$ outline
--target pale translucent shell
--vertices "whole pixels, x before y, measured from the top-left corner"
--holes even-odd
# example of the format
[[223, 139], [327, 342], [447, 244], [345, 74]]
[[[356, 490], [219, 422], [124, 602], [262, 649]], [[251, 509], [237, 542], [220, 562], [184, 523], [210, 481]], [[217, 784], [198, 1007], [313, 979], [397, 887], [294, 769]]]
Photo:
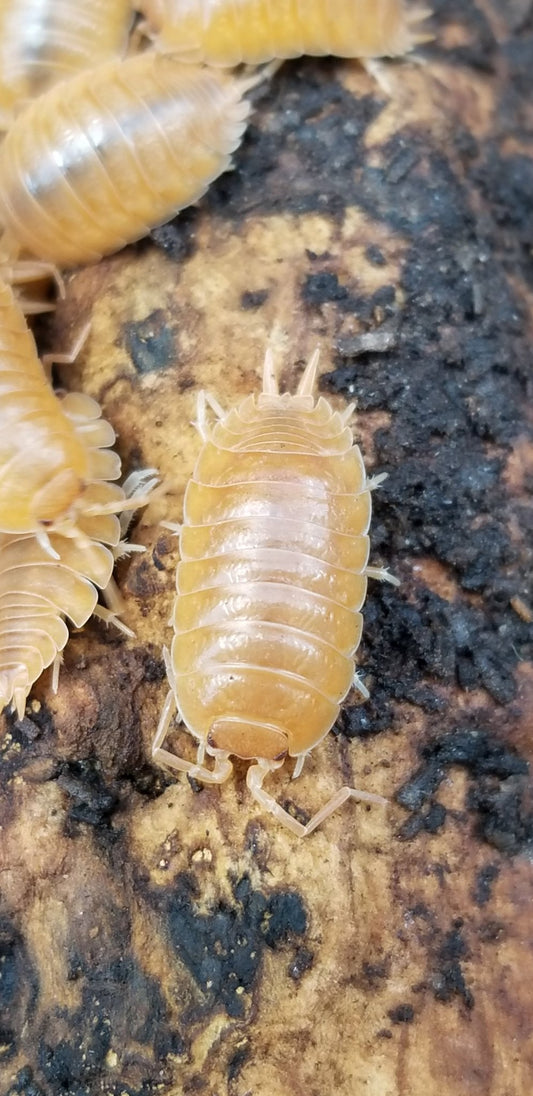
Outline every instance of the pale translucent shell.
[[176, 59], [148, 52], [120, 62], [109, 62], [57, 85], [29, 105], [14, 122], [0, 148], [0, 222], [6, 230], [2, 246], [10, 255], [22, 249], [46, 261], [65, 266], [94, 261], [144, 236], [153, 227], [168, 220], [181, 209], [197, 200], [215, 178], [231, 166], [231, 154], [240, 143], [250, 108], [242, 96], [250, 82], [216, 71], [179, 63]]
[[[14, 701], [20, 719], [23, 715], [25, 701], [34, 683], [63, 649], [68, 639], [68, 631], [64, 618], [69, 618], [76, 627], [81, 627], [95, 610], [98, 597], [97, 588], [105, 589], [110, 583], [115, 557], [109, 548], [100, 543], [93, 542], [82, 546], [64, 537], [51, 535], [49, 543], [60, 559], [52, 558], [33, 536], [17, 536], [0, 535], [0, 711]], [[120, 529], [118, 519], [111, 518], [114, 544], [118, 543]], [[105, 519], [108, 536], [111, 529], [110, 518]], [[99, 534], [104, 535], [105, 528], [100, 523]]]
[[0, 119], [7, 121], [15, 106], [43, 93], [54, 83], [82, 69], [95, 66], [103, 61], [125, 53], [132, 16], [130, 0], [27, 0], [0, 0]]
[[[249, 398], [217, 424], [201, 452], [186, 492], [173, 620], [175, 633], [171, 656], [177, 706], [188, 728], [201, 741], [213, 743], [209, 736], [214, 724], [224, 728], [224, 749], [241, 756], [248, 756], [243, 726], [253, 727], [255, 756], [271, 742], [288, 740], [288, 754], [297, 755], [310, 750], [330, 729], [354, 677], [354, 655], [362, 632], [361, 607], [365, 598], [371, 501], [360, 451], [353, 443], [352, 431], [322, 397], [311, 410], [302, 410], [302, 400], [286, 396]], [[263, 726], [265, 743], [256, 738]]]
[[120, 458], [108, 449], [115, 441], [114, 429], [102, 418], [98, 404], [88, 396], [70, 394], [61, 399], [52, 390], [38, 356], [33, 338], [11, 288], [0, 281], [0, 532], [16, 534], [40, 532], [44, 523], [52, 523], [67, 516], [74, 505], [79, 503], [89, 485], [120, 477]]

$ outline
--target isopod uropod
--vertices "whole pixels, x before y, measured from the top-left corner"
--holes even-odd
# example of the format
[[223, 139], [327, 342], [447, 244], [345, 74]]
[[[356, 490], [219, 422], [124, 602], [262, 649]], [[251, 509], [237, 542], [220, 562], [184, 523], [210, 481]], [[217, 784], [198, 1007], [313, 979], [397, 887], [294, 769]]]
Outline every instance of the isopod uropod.
[[[198, 420], [204, 443], [185, 495], [173, 620], [174, 636], [170, 654], [165, 651], [170, 688], [153, 745], [153, 758], [205, 782], [224, 783], [231, 771], [230, 755], [256, 762], [248, 768], [247, 783], [254, 798], [296, 834], [306, 835], [350, 796], [383, 803], [383, 799], [345, 786], [303, 827], [262, 788], [264, 778], [290, 756], [296, 759], [294, 777], [300, 774], [306, 756], [329, 731], [352, 684], [368, 694], [354, 673], [354, 657], [362, 633], [362, 612], [368, 575], [398, 583], [386, 570], [368, 566], [371, 490], [384, 477], [368, 480], [349, 422], [353, 405], [340, 415], [323, 397], [313, 398], [318, 353], [310, 361], [295, 394], [279, 394], [270, 356], [266, 355], [262, 394], [247, 398], [227, 414], [210, 401], [219, 419], [211, 431], [206, 427], [205, 397], [200, 400]], [[190, 733], [198, 740], [197, 763], [186, 761], [162, 747], [175, 708]], [[215, 759], [212, 770], [204, 765], [205, 753]]]
[[157, 47], [173, 51], [185, 60], [231, 67], [242, 62], [256, 64], [276, 58], [289, 58], [304, 54], [364, 58], [402, 55], [427, 37], [419, 32], [417, 25], [429, 12], [418, 5], [411, 7], [403, 0], [306, 0], [305, 4], [272, 0], [139, 0], [138, 6], [157, 35]]
[[132, 20], [132, 11], [128, 0], [52, 0], [0, 0], [0, 121], [7, 125], [12, 119], [13, 109], [43, 92], [52, 84], [84, 68], [88, 68], [115, 56], [122, 56], [126, 50], [129, 30]]
[[108, 62], [56, 86], [31, 103], [14, 122], [0, 148], [0, 223], [5, 229], [1, 248], [12, 258], [25, 251], [48, 262], [67, 265], [94, 261], [138, 239], [204, 194], [210, 183], [231, 165], [231, 154], [240, 143], [251, 105], [241, 97], [257, 78], [239, 79], [230, 74], [182, 64], [171, 56], [146, 53], [120, 61]]

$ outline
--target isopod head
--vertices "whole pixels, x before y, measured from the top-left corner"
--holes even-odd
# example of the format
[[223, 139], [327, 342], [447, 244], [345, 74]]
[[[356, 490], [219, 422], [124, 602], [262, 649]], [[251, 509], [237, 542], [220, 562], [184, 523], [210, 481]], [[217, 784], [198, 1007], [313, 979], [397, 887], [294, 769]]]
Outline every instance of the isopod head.
[[287, 755], [289, 744], [287, 735], [280, 729], [267, 723], [254, 723], [250, 720], [243, 721], [235, 718], [226, 718], [213, 721], [207, 737], [207, 744], [210, 749], [221, 750], [243, 759], [249, 760], [258, 757], [271, 761], [282, 761]]

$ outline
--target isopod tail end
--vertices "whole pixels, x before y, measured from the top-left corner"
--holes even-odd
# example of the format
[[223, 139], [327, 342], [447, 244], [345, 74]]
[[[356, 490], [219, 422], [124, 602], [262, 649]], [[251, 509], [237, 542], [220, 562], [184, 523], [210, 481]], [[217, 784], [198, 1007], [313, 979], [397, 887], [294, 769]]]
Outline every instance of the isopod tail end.
[[298, 397], [313, 396], [317, 377], [320, 354], [320, 350], [318, 347], [312, 355], [305, 369], [298, 386], [296, 394]]
[[26, 706], [26, 701], [28, 693], [28, 689], [26, 687], [21, 686], [14, 688], [13, 697], [13, 704], [17, 714], [17, 718], [19, 721], [24, 718]]

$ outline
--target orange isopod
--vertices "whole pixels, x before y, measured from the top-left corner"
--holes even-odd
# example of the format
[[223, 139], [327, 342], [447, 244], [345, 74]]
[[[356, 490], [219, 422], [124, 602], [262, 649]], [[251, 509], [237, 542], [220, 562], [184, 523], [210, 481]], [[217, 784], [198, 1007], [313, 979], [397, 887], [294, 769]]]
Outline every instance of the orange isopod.
[[211, 182], [231, 165], [231, 155], [240, 142], [251, 106], [242, 96], [257, 78], [239, 79], [233, 75], [179, 63], [175, 58], [149, 52], [120, 61], [108, 62], [56, 86], [31, 103], [15, 121], [0, 148], [0, 223], [5, 229], [1, 248], [11, 257], [24, 251], [52, 263], [68, 265], [95, 261], [146, 234], [150, 228], [171, 218], [181, 209], [199, 199]]
[[[118, 518], [111, 514], [87, 515], [79, 517], [79, 535], [76, 540], [51, 533], [47, 547], [40, 543], [37, 537], [0, 534], [0, 712], [12, 703], [19, 719], [23, 718], [27, 696], [44, 669], [53, 664], [52, 689], [57, 690], [61, 653], [68, 639], [65, 617], [80, 629], [93, 614], [113, 624], [128, 635], [134, 635], [117, 617], [123, 605], [111, 575], [116, 557], [138, 548], [121, 542], [122, 527]], [[128, 498], [127, 493], [135, 495], [144, 490], [151, 473], [133, 473], [123, 488], [104, 484], [95, 484], [87, 490], [87, 507], [109, 503], [110, 490], [115, 504], [126, 501], [136, 506], [144, 505], [145, 498]], [[109, 608], [97, 604], [99, 588], [102, 592]], [[71, 402], [84, 402], [87, 398], [76, 396]]]
[[[224, 783], [231, 771], [230, 755], [256, 762], [248, 768], [247, 785], [256, 800], [297, 835], [306, 835], [349, 797], [384, 802], [381, 798], [345, 786], [303, 827], [261, 787], [267, 774], [280, 767], [288, 755], [297, 759], [293, 776], [299, 776], [306, 756], [327, 734], [338, 715], [340, 704], [354, 683], [368, 697], [368, 693], [354, 672], [354, 656], [360, 640], [368, 575], [398, 583], [386, 570], [368, 566], [371, 491], [384, 477], [367, 480], [361, 455], [348, 424], [354, 404], [340, 414], [322, 397], [313, 396], [319, 353], [309, 363], [295, 395], [279, 394], [270, 354], [266, 357], [261, 395], [247, 398], [227, 414], [210, 400], [218, 419], [211, 432], [207, 427], [204, 396], [200, 397], [198, 423], [204, 443], [185, 495], [173, 620], [174, 636], [170, 653], [165, 651], [170, 688], [153, 745], [153, 758], [205, 782]], [[175, 709], [199, 745], [195, 764], [162, 748]], [[204, 767], [205, 753], [214, 758], [214, 768]]]
[[91, 67], [111, 57], [124, 55], [127, 47], [128, 34], [132, 21], [132, 9], [128, 0], [63, 0], [0, 0], [0, 121], [5, 126], [12, 120], [13, 110], [43, 92], [52, 84], [82, 69]]
[[202, 61], [211, 65], [232, 66], [242, 63], [256, 64], [277, 58], [291, 58], [302, 54], [365, 58], [402, 55], [427, 38], [416, 26], [429, 12], [417, 4], [411, 7], [405, 0], [308, 0], [304, 3], [288, 3], [283, 0], [155, 0], [140, 0], [137, 6], [145, 16], [148, 24], [158, 34], [157, 47], [175, 52], [188, 61]]
[[[72, 536], [77, 535], [80, 516], [90, 507], [93, 514], [98, 501], [104, 508], [103, 513], [119, 510], [124, 499], [122, 489], [104, 481], [117, 480], [121, 473], [120, 457], [109, 448], [115, 441], [114, 429], [102, 417], [98, 404], [90, 398], [79, 394], [67, 394], [61, 401], [51, 388], [36, 350], [34, 340], [10, 286], [0, 282], [0, 532], [12, 534], [35, 534], [46, 550], [50, 531]], [[98, 498], [93, 497], [96, 486]]]

